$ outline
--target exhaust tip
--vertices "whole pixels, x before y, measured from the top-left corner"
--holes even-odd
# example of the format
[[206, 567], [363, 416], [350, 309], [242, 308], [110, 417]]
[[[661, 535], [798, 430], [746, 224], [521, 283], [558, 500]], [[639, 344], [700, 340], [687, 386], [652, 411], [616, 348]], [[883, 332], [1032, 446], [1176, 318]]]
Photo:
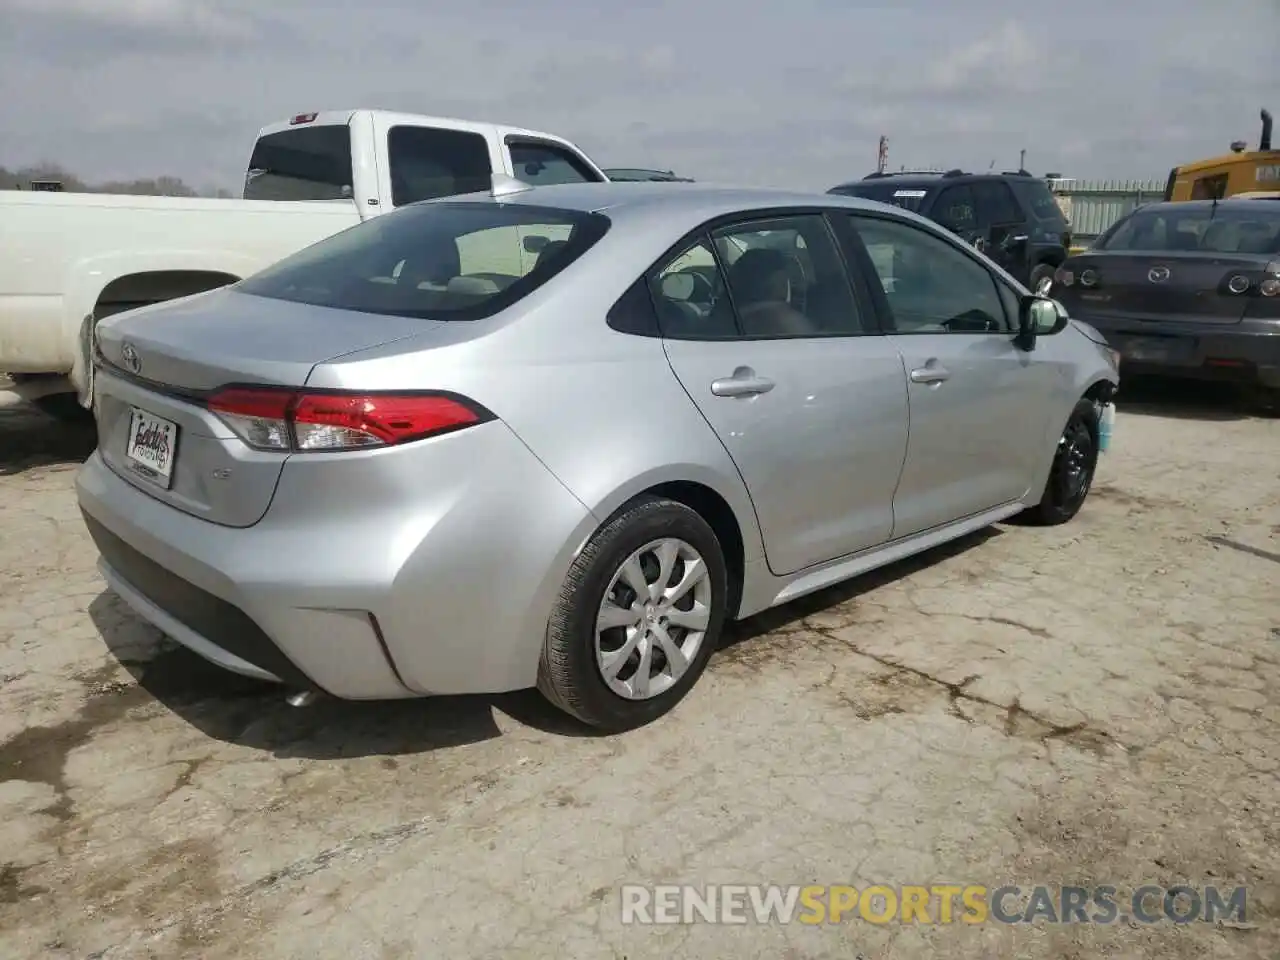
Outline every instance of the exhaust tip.
[[315, 703], [318, 698], [318, 694], [314, 691], [308, 690], [304, 690], [292, 694], [285, 699], [289, 706], [301, 708], [309, 706]]

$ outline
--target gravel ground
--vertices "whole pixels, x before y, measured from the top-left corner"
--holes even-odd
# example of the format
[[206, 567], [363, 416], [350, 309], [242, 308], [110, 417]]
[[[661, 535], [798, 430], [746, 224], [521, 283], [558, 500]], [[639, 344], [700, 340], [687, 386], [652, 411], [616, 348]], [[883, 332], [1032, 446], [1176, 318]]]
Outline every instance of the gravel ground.
[[[164, 640], [104, 591], [73, 497], [73, 477], [93, 438], [12, 404], [0, 412], [0, 957], [174, 958], [647, 957], [1276, 958], [1280, 945], [1280, 421], [1245, 417], [1225, 398], [1173, 388], [1124, 404], [1092, 497], [1075, 522], [1049, 531], [1008, 525], [738, 625], [691, 697], [663, 722], [621, 737], [590, 737], [529, 694], [385, 704], [324, 703], [294, 710], [273, 689], [221, 673]], [[633, 926], [620, 922], [620, 885], [669, 883], [1064, 884], [1248, 886], [1246, 922], [1087, 925], [909, 924]]]

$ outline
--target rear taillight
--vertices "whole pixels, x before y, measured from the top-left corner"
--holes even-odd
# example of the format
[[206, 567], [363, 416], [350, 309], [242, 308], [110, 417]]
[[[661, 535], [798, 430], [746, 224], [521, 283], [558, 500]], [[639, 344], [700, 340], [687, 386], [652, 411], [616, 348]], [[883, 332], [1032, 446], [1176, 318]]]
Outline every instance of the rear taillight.
[[464, 398], [444, 393], [374, 393], [335, 391], [302, 391], [265, 387], [228, 387], [213, 393], [206, 406], [249, 446], [256, 449], [295, 452], [335, 452], [391, 446], [446, 433], [492, 419], [492, 413]]
[[1262, 296], [1269, 297], [1280, 297], [1280, 261], [1270, 261], [1263, 270], [1263, 278], [1259, 285], [1259, 291]]
[[1218, 292], [1225, 295], [1242, 296], [1246, 295], [1272, 298], [1280, 296], [1280, 262], [1272, 261], [1261, 270], [1233, 270], [1224, 276], [1218, 286]]

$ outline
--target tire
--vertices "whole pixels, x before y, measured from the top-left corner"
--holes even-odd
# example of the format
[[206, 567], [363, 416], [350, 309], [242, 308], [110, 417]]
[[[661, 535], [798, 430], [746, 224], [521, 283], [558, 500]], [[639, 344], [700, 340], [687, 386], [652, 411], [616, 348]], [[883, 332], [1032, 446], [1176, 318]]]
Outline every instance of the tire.
[[1053, 265], [1046, 263], [1042, 263], [1037, 265], [1032, 271], [1029, 280], [1029, 288], [1033, 294], [1039, 294], [1039, 286], [1045, 279], [1052, 281], [1056, 273], [1056, 269]]
[[63, 423], [81, 425], [90, 424], [94, 419], [92, 411], [86, 409], [80, 405], [78, 397], [75, 393], [62, 393], [42, 396], [30, 402], [46, 415]]
[[1077, 402], [1068, 419], [1055, 451], [1054, 458], [1041, 501], [1023, 514], [1030, 523], [1047, 526], [1063, 524], [1069, 521], [1079, 512], [1091, 488], [1099, 454], [1099, 415], [1094, 403], [1086, 398]]
[[[601, 732], [620, 732], [648, 724], [672, 710], [698, 681], [716, 647], [726, 615], [728, 590], [727, 571], [722, 548], [712, 528], [695, 510], [674, 501], [645, 495], [627, 504], [597, 530], [571, 566], [548, 622], [538, 674], [538, 689], [554, 705]], [[692, 572], [694, 553], [702, 559], [706, 575], [673, 606], [649, 603], [629, 586], [622, 567], [639, 551], [673, 541], [684, 545], [671, 561], [668, 583]], [[634, 625], [616, 625], [596, 633], [607, 595], [618, 602], [610, 607], [620, 616], [635, 616]], [[657, 552], [644, 553], [637, 565], [649, 584], [657, 581], [660, 570]], [[625, 647], [628, 652], [612, 684], [606, 678], [603, 662], [609, 653]], [[647, 696], [640, 696], [640, 668], [648, 648], [648, 679], [655, 667], [660, 668]], [[665, 651], [674, 645], [688, 655], [683, 672]], [[677, 625], [676, 618], [705, 623], [701, 631]], [[664, 644], [648, 631], [665, 628], [670, 642]], [[632, 687], [630, 697], [618, 691], [617, 683]], [[705, 609], [705, 618], [697, 617], [697, 596]], [[680, 610], [687, 600], [696, 610]]]
[[[63, 393], [47, 394], [30, 400], [30, 404], [48, 416], [63, 423], [74, 424], [87, 424], [93, 421], [93, 413], [80, 405], [76, 392], [71, 391]], [[46, 375], [35, 375], [11, 374], [11, 378], [15, 383], [34, 380]]]
[[1273, 418], [1280, 417], [1280, 388], [1257, 385], [1245, 390], [1245, 401], [1253, 413], [1263, 417]]

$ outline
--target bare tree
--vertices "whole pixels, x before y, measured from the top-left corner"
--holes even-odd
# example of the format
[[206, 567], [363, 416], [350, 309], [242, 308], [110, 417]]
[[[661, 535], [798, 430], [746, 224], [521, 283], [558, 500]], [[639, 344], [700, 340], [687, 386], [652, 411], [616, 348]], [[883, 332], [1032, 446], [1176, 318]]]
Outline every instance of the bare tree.
[[63, 192], [185, 197], [207, 196], [229, 198], [233, 195], [224, 188], [211, 187], [199, 192], [181, 179], [170, 175], [124, 181], [111, 181], [95, 184], [88, 183], [55, 162], [44, 161], [12, 170], [0, 166], [0, 190], [27, 190], [32, 180], [54, 180], [62, 182]]

